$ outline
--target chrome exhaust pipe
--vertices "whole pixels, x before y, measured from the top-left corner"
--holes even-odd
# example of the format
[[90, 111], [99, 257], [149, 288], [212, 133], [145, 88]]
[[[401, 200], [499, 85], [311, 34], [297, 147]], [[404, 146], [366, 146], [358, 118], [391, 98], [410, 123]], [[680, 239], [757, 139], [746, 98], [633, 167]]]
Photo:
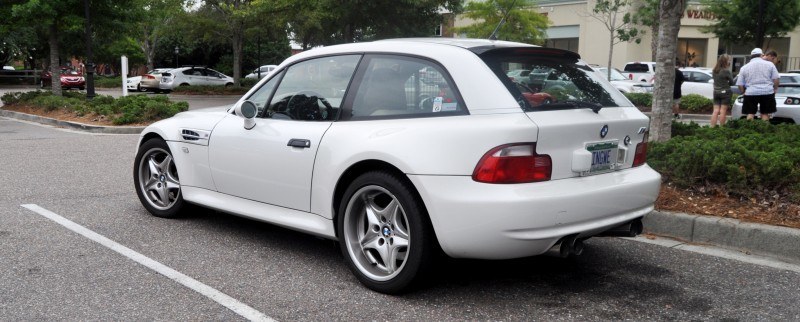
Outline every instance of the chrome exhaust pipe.
[[569, 257], [571, 255], [577, 256], [582, 254], [584, 247], [583, 239], [576, 238], [579, 235], [571, 235], [565, 237], [557, 244], [552, 248], [549, 254], [554, 255], [558, 257], [565, 258]]
[[629, 222], [602, 232], [595, 237], [634, 237], [642, 233], [643, 229], [644, 228], [640, 217]]

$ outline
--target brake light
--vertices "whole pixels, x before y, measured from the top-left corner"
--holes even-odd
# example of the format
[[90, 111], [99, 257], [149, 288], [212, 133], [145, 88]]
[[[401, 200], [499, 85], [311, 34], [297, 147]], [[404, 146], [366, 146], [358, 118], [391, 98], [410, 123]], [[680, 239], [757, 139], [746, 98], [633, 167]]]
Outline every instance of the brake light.
[[473, 180], [478, 182], [503, 184], [512, 183], [525, 183], [551, 180], [552, 162], [549, 155], [540, 155], [535, 152], [536, 143], [521, 143], [519, 144], [511, 144], [499, 146], [491, 150], [484, 155], [476, 166], [472, 176]]
[[647, 150], [647, 146], [649, 138], [649, 130], [645, 131], [642, 142], [638, 143], [636, 146], [636, 148], [633, 162], [632, 167], [636, 167], [645, 164], [646, 160]]
[[155, 76], [148, 74], [146, 74], [142, 76], [145, 78], [148, 79], [156, 79]]
[[784, 104], [789, 105], [800, 105], [800, 99], [791, 97], [788, 97], [784, 102]]
[[633, 78], [633, 74], [631, 73], [629, 73], [629, 80], [632, 80]]

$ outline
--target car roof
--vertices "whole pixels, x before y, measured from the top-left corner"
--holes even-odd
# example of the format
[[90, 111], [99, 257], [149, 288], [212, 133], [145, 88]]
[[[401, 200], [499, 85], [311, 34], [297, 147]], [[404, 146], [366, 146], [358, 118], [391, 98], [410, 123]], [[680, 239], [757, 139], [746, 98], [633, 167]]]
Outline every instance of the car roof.
[[415, 54], [432, 57], [439, 50], [445, 50], [451, 52], [455, 49], [464, 49], [478, 55], [494, 49], [509, 48], [522, 48], [541, 49], [546, 52], [580, 58], [578, 54], [570, 51], [553, 48], [548, 48], [522, 43], [498, 40], [462, 38], [396, 38], [376, 41], [344, 44], [314, 48], [289, 57], [286, 62], [288, 63], [322, 55], [348, 53], [374, 53], [389, 52]]

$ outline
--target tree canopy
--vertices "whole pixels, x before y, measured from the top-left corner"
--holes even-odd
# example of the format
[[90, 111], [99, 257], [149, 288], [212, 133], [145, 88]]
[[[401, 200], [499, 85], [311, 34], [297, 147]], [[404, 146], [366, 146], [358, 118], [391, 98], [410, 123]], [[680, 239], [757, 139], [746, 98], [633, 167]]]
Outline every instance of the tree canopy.
[[737, 44], [750, 44], [754, 47], [763, 47], [765, 37], [776, 38], [785, 36], [790, 31], [794, 30], [800, 22], [800, 1], [794, 0], [703, 0], [702, 3], [715, 17], [713, 24], [702, 30], [713, 33], [722, 40]]
[[473, 1], [467, 4], [464, 9], [464, 16], [477, 22], [465, 27], [457, 28], [456, 32], [462, 32], [473, 38], [488, 38], [498, 26], [503, 18], [507, 16], [503, 24], [499, 29], [496, 35], [497, 39], [540, 45], [544, 44], [546, 37], [546, 30], [549, 24], [547, 17], [534, 11], [535, 3], [530, 0], [488, 0], [484, 2]]

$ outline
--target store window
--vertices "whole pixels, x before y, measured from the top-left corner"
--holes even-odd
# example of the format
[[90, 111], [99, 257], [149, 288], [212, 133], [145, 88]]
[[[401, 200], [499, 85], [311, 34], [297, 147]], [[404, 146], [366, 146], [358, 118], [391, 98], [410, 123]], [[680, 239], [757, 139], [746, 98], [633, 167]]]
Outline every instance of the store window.
[[698, 39], [680, 38], [678, 41], [677, 59], [683, 67], [712, 67], [714, 66], [706, 66], [706, 63], [708, 43], [708, 39]]
[[568, 50], [574, 52], [578, 52], [579, 38], [562, 38], [560, 39], [548, 39], [545, 44], [545, 47], [561, 49]]

